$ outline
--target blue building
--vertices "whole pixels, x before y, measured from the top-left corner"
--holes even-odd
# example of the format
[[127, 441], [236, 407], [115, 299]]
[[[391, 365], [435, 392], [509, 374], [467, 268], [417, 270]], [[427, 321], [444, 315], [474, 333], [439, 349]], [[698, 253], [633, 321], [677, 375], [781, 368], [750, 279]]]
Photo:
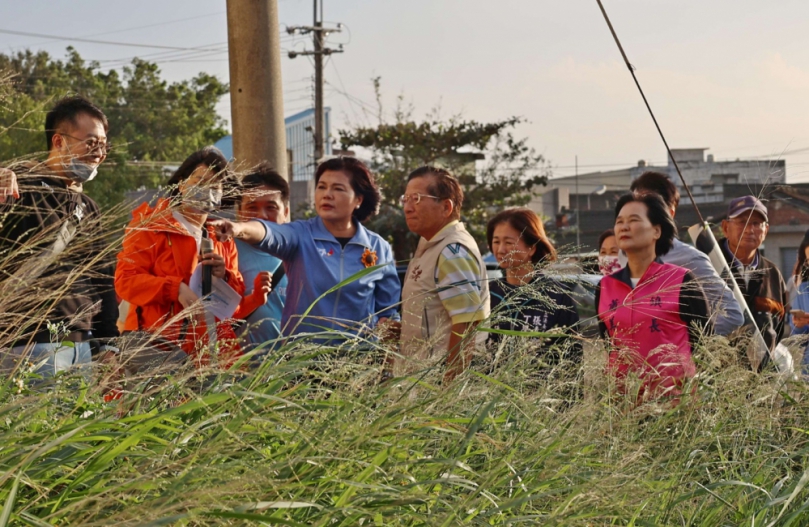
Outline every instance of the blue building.
[[[286, 142], [288, 158], [288, 169], [291, 191], [291, 211], [296, 212], [303, 203], [312, 201], [314, 193], [314, 172], [316, 164], [314, 158], [314, 132], [315, 120], [314, 109], [307, 109], [285, 118]], [[332, 155], [332, 147], [330, 139], [330, 107], [325, 107], [324, 112], [324, 155], [328, 156]], [[228, 159], [233, 159], [233, 151], [232, 136], [228, 135], [219, 140], [215, 145]]]

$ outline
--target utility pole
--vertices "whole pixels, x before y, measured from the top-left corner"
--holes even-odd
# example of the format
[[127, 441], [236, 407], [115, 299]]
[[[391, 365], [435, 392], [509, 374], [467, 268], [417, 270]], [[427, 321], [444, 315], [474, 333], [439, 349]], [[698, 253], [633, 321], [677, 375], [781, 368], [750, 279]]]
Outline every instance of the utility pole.
[[227, 0], [228, 43], [229, 55], [231, 110], [234, 156], [237, 162], [244, 166], [253, 166], [266, 160], [284, 177], [288, 179], [286, 139], [283, 110], [283, 98], [277, 0]]
[[324, 85], [323, 72], [323, 7], [322, 0], [320, 0], [320, 17], [318, 17], [318, 0], [314, 0], [313, 38], [315, 73], [315, 123], [314, 146], [314, 161], [316, 165], [324, 154], [324, 117], [323, 94]]
[[325, 28], [323, 24], [323, 0], [313, 0], [314, 6], [313, 26], [292, 26], [287, 28], [288, 34], [306, 34], [311, 33], [313, 37], [313, 51], [289, 52], [289, 57], [293, 59], [299, 56], [313, 56], [315, 71], [315, 120], [314, 141], [314, 163], [316, 166], [318, 162], [325, 154], [325, 143], [324, 132], [325, 124], [323, 96], [324, 83], [323, 68], [323, 57], [336, 53], [343, 53], [342, 45], [337, 49], [325, 48], [325, 38], [329, 33], [341, 31], [341, 25], [337, 24], [337, 28]]

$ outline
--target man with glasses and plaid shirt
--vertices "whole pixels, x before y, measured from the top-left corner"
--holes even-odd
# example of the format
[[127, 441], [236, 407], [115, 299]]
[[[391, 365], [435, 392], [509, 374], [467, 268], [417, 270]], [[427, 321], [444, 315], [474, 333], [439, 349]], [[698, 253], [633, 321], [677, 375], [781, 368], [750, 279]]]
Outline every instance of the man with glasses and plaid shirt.
[[405, 193], [401, 199], [408, 228], [421, 237], [416, 252], [408, 267], [402, 294], [401, 349], [404, 363], [408, 363], [400, 372], [419, 368], [435, 359], [446, 358], [445, 382], [450, 382], [469, 365], [475, 340], [475, 326], [490, 315], [487, 273], [476, 242], [460, 221], [463, 192], [456, 178], [446, 170], [425, 165], [409, 174]]
[[2, 284], [5, 293], [4, 308], [7, 332], [13, 331], [11, 350], [3, 353], [2, 362], [5, 369], [15, 369], [23, 359], [30, 361], [44, 377], [72, 367], [90, 364], [93, 355], [108, 349], [105, 342], [119, 334], [116, 325], [118, 310], [113, 284], [114, 260], [108, 250], [98, 206], [93, 199], [83, 193], [83, 185], [94, 178], [109, 149], [107, 118], [99, 108], [79, 95], [61, 99], [46, 116], [44, 128], [49, 155], [44, 162], [25, 162], [14, 166], [13, 171], [19, 176], [20, 192], [6, 192], [0, 200], [0, 257], [4, 261]]
[[749, 195], [732, 200], [729, 205], [727, 219], [723, 220], [721, 227], [726, 239], [720, 241], [720, 246], [757, 325], [770, 351], [786, 336], [785, 317], [788, 307], [788, 296], [784, 279], [775, 264], [761, 255], [759, 248], [763, 243], [768, 232], [768, 211], [764, 204], [754, 196]]

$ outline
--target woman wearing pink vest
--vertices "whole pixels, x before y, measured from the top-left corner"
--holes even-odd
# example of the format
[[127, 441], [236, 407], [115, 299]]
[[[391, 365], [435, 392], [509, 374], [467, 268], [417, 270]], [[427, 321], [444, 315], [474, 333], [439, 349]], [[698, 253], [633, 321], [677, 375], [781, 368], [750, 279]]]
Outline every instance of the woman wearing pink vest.
[[627, 255], [627, 266], [603, 278], [596, 292], [596, 303], [601, 334], [611, 342], [608, 364], [610, 372], [616, 376], [620, 390], [626, 391], [624, 380], [629, 373], [639, 376], [641, 383], [638, 399], [663, 396], [678, 396], [686, 379], [695, 376], [696, 369], [692, 356], [692, 350], [699, 337], [709, 330], [707, 300], [691, 272], [682, 267], [662, 263], [658, 258], [671, 249], [676, 230], [675, 224], [663, 200], [657, 194], [631, 195], [622, 196], [616, 207], [615, 233], [619, 247]]

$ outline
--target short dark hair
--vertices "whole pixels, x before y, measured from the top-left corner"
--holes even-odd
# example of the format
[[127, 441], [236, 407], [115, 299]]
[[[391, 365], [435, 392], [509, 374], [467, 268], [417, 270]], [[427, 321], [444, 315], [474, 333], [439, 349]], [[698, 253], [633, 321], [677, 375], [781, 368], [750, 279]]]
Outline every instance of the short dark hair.
[[47, 150], [50, 151], [52, 147], [52, 140], [59, 126], [65, 122], [69, 122], [75, 126], [77, 116], [83, 113], [100, 121], [104, 128], [105, 132], [108, 132], [109, 126], [108, 119], [101, 109], [91, 102], [83, 97], [78, 95], [63, 98], [57, 101], [53, 108], [46, 114], [45, 127]]
[[557, 258], [557, 253], [547, 236], [539, 216], [533, 211], [527, 208], [513, 208], [502, 211], [489, 220], [486, 233], [488, 244], [491, 251], [493, 237], [495, 228], [502, 223], [507, 223], [519, 233], [521, 237], [528, 246], [537, 248], [532, 258], [532, 263], [536, 264], [543, 260], [554, 262]]
[[381, 194], [376, 184], [374, 175], [364, 163], [354, 157], [346, 156], [340, 156], [322, 162], [317, 168], [315, 175], [315, 184], [317, 185], [322, 175], [327, 171], [338, 171], [346, 174], [355, 193], [364, 197], [358, 209], [354, 211], [353, 216], [357, 221], [362, 222], [378, 213], [381, 200]]
[[207, 146], [191, 154], [186, 159], [174, 173], [167, 183], [171, 188], [169, 196], [173, 198], [179, 195], [179, 183], [189, 178], [194, 171], [201, 165], [205, 165], [216, 173], [223, 182], [230, 177], [227, 160], [221, 152], [216, 148], [212, 146]]
[[453, 214], [453, 219], [460, 219], [462, 206], [464, 199], [464, 195], [463, 190], [457, 178], [445, 169], [429, 165], [425, 165], [414, 170], [407, 176], [407, 182], [419, 177], [433, 176], [434, 180], [428, 187], [428, 192], [432, 195], [441, 199], [448, 199], [452, 201], [454, 207]]
[[623, 196], [619, 199], [615, 209], [615, 218], [619, 215], [622, 208], [629, 203], [638, 202], [645, 204], [647, 208], [647, 216], [651, 224], [661, 227], [661, 237], [656, 241], [655, 248], [655, 253], [657, 257], [663, 256], [671, 250], [676, 232], [676, 226], [669, 212], [669, 208], [661, 196], [655, 193], [631, 193]]
[[652, 171], [646, 171], [633, 181], [630, 186], [630, 191], [637, 193], [646, 192], [652, 192], [661, 196], [665, 204], [670, 208], [677, 209], [680, 199], [680, 193], [676, 186], [666, 174]]
[[597, 250], [600, 251], [604, 241], [610, 237], [614, 237], [615, 233], [613, 229], [608, 229], [601, 233], [601, 234], [598, 239]]
[[241, 191], [255, 189], [265, 186], [281, 192], [282, 203], [289, 204], [290, 194], [290, 190], [289, 183], [266, 161], [261, 163], [241, 178]]

